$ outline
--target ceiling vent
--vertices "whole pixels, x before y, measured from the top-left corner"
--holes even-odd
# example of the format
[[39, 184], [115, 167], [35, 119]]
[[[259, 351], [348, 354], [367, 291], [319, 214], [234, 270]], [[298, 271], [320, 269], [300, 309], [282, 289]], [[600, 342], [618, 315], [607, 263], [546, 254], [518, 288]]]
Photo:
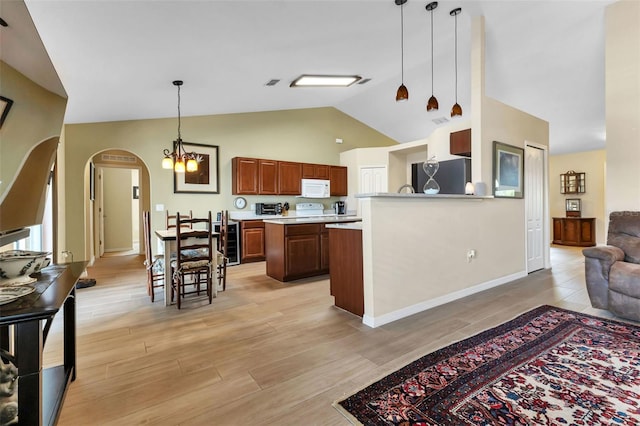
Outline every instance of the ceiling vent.
[[431, 120], [436, 124], [441, 124], [445, 123], [449, 121], [450, 120], [445, 117], [439, 117]]
[[367, 82], [371, 81], [371, 78], [366, 78], [361, 80], [357, 83], [361, 85], [364, 84], [369, 83]]
[[280, 79], [271, 79], [264, 85], [269, 86], [275, 86], [279, 81], [280, 83]]
[[119, 155], [109, 154], [102, 154], [101, 159], [106, 162], [117, 162], [132, 163], [136, 163], [136, 157], [132, 156]]

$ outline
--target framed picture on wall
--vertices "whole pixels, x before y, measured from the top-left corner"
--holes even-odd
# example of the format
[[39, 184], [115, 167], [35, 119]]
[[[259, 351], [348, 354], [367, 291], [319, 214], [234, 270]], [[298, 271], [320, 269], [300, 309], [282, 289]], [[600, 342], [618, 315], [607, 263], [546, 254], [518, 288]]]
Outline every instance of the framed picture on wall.
[[[194, 172], [174, 173], [174, 193], [202, 193], [219, 194], [219, 162], [218, 158], [219, 150], [218, 146], [202, 144], [183, 142], [184, 149], [188, 152], [193, 152], [197, 155], [198, 163], [198, 169]], [[176, 148], [174, 145], [174, 152]]]
[[13, 100], [6, 98], [7, 97], [0, 96], [0, 128], [1, 128], [13, 104]]
[[524, 149], [513, 146], [496, 141], [494, 141], [493, 175], [494, 197], [507, 198], [523, 198], [524, 192], [523, 178], [524, 160]]

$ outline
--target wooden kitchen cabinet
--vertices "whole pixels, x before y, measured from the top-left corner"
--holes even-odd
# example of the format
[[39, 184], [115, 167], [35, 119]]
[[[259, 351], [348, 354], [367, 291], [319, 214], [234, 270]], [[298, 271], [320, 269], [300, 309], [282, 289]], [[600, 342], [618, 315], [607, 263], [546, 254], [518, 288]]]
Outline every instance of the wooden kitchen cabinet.
[[347, 196], [348, 189], [347, 184], [347, 167], [307, 163], [303, 163], [240, 157], [233, 157], [232, 162], [232, 194], [237, 195], [301, 195], [301, 179], [305, 178], [316, 179], [329, 179], [331, 183], [331, 196]]
[[258, 159], [259, 169], [259, 188], [258, 193], [264, 195], [278, 195], [278, 162], [274, 160], [270, 160]]
[[265, 227], [265, 235], [267, 244], [266, 251], [267, 275], [280, 281], [287, 281], [329, 273], [329, 252], [328, 231], [323, 223], [288, 224], [266, 223]]
[[348, 196], [347, 173], [347, 167], [339, 166], [330, 166], [330, 196]]
[[320, 240], [320, 269], [329, 271], [329, 256], [330, 252], [329, 239], [329, 230], [323, 226], [321, 231]]
[[302, 163], [302, 178], [309, 179], [330, 179], [330, 166], [326, 165], [307, 163]]
[[301, 195], [301, 184], [303, 164], [295, 162], [290, 162], [278, 161], [278, 168], [279, 194], [284, 195]]
[[471, 157], [471, 129], [466, 129], [459, 131], [450, 133], [450, 154]]
[[255, 262], [265, 260], [265, 223], [261, 220], [247, 220], [241, 222], [241, 263]]
[[258, 159], [250, 158], [234, 157], [232, 160], [232, 193], [235, 194], [258, 195], [258, 179], [259, 161]]
[[596, 245], [595, 238], [595, 218], [565, 217], [567, 218], [553, 218], [553, 243], [561, 245], [578, 246], [584, 247]]

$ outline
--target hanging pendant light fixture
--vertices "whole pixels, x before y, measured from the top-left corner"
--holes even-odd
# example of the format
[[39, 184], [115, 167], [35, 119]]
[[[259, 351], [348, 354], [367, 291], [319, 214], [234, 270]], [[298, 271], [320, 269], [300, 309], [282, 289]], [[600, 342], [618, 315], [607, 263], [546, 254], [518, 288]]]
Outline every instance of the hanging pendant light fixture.
[[431, 16], [431, 85], [432, 93], [427, 103], [426, 110], [428, 111], [432, 111], [438, 110], [439, 105], [437, 100], [433, 93], [434, 70], [433, 57], [433, 10], [438, 7], [438, 2], [432, 2], [426, 5], [426, 10], [430, 12]]
[[462, 107], [458, 104], [457, 95], [457, 87], [458, 83], [457, 74], [457, 16], [461, 12], [461, 8], [458, 8], [451, 10], [450, 15], [455, 17], [455, 22], [455, 103], [451, 110], [451, 117], [460, 116], [462, 115]]
[[183, 83], [180, 79], [172, 82], [178, 89], [178, 138], [173, 142], [174, 148], [172, 152], [167, 149], [163, 151], [164, 157], [162, 163], [162, 167], [165, 169], [173, 169], [176, 173], [193, 172], [197, 171], [198, 167], [197, 154], [192, 152], [188, 152], [184, 149], [183, 142], [181, 138], [180, 88]]
[[404, 29], [403, 6], [408, 0], [394, 0], [396, 5], [400, 5], [401, 15], [401, 86], [397, 89], [396, 100], [397, 102], [406, 101], [408, 100], [409, 96], [407, 87], [404, 84]]

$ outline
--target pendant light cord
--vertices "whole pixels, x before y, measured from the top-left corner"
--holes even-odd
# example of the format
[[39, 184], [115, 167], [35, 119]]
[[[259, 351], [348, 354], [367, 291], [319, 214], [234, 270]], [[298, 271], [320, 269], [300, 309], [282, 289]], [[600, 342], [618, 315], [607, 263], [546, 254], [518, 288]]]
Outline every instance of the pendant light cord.
[[402, 3], [401, 6], [401, 76], [402, 84], [404, 84], [404, 22], [403, 13], [404, 3]]
[[457, 70], [457, 14], [458, 16], [457, 12], [454, 17], [455, 19], [455, 102], [457, 105], [457, 85], [458, 81]]
[[178, 140], [181, 141], [181, 118], [180, 99], [180, 85], [178, 85]]
[[431, 73], [432, 93], [432, 98], [433, 96], [433, 91], [434, 73], [433, 52], [434, 48], [433, 37], [433, 9], [430, 11], [431, 15]]

